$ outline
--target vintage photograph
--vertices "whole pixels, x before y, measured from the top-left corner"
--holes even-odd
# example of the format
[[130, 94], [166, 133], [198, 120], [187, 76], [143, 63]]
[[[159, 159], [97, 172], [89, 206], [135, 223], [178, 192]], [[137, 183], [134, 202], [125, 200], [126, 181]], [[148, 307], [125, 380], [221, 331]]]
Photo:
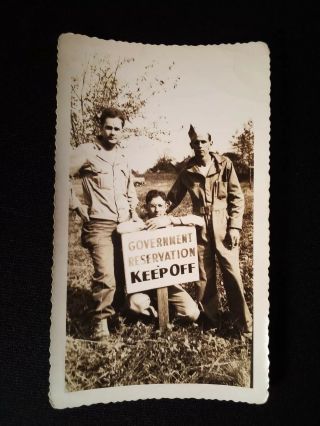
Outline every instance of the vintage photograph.
[[50, 396], [51, 403], [58, 408], [87, 404], [145, 398], [178, 397], [215, 398], [260, 403], [266, 402], [268, 394], [268, 281], [269, 249], [268, 242], [270, 75], [269, 51], [266, 43], [256, 42], [243, 44], [208, 46], [161, 46], [92, 39], [81, 35], [65, 34], [59, 38], [58, 61], [54, 262], [53, 267]]

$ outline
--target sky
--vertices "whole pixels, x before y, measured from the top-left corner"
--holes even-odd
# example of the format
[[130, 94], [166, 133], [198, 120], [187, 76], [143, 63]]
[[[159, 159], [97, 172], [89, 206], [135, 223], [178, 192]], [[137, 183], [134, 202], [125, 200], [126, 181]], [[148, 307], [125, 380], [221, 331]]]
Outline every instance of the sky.
[[[137, 78], [143, 74], [147, 65], [153, 64], [153, 68], [148, 73], [148, 79], [157, 76], [165, 82], [166, 93], [161, 93], [150, 98], [142, 112], [144, 117], [135, 119], [127, 125], [134, 127], [152, 127], [153, 120], [157, 122], [159, 128], [170, 131], [170, 135], [161, 142], [142, 137], [130, 139], [127, 145], [133, 168], [142, 172], [153, 165], [157, 158], [165, 154], [179, 162], [187, 155], [192, 153], [189, 144], [188, 132], [190, 124], [212, 134], [214, 149], [221, 153], [231, 150], [230, 140], [234, 132], [242, 130], [245, 123], [252, 119], [254, 127], [255, 144], [259, 144], [259, 137], [268, 125], [270, 80], [269, 79], [269, 55], [267, 46], [263, 43], [254, 43], [206, 46], [159, 46], [81, 38], [81, 43], [74, 43], [72, 54], [68, 57], [71, 75], [81, 75], [81, 71], [87, 62], [93, 58], [106, 56], [115, 63], [124, 58], [134, 58], [135, 60], [123, 66], [119, 73], [119, 80], [133, 88]], [[173, 83], [178, 76], [177, 88], [173, 89]], [[172, 70], [168, 68], [174, 63]], [[165, 115], [165, 119], [158, 118]]]

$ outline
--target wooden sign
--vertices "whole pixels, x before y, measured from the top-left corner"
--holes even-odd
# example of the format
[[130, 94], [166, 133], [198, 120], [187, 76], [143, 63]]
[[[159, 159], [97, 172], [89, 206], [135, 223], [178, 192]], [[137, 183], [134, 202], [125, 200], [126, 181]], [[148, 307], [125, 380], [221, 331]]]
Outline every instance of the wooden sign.
[[199, 280], [196, 231], [194, 226], [177, 226], [173, 227], [163, 228], [152, 231], [143, 231], [125, 234], [122, 235], [122, 243], [127, 293], [132, 293], [184, 283], [191, 282]]

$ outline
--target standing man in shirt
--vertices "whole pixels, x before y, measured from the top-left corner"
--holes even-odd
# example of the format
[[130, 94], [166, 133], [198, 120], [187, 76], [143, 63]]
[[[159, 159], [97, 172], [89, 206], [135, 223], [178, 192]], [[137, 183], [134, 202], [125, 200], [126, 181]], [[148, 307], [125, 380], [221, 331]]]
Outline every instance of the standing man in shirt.
[[194, 156], [189, 161], [181, 172], [168, 195], [168, 199], [171, 203], [169, 212], [179, 205], [188, 191], [190, 195], [193, 207], [193, 213], [204, 217], [206, 225], [199, 229], [198, 236], [198, 248], [200, 280], [197, 287], [197, 299], [202, 305], [205, 313], [215, 324], [218, 319], [218, 296], [216, 282], [216, 255], [222, 274], [223, 284], [226, 292], [230, 313], [236, 328], [250, 338], [252, 333], [252, 319], [245, 299], [239, 265], [239, 244], [244, 208], [244, 197], [235, 171], [232, 163], [228, 158], [212, 153], [212, 142], [210, 133], [198, 131], [191, 124], [189, 132], [190, 145], [194, 152]]
[[125, 123], [124, 113], [115, 108], [105, 108], [102, 112], [100, 119], [100, 134], [93, 143], [88, 143], [78, 146], [71, 154], [70, 173], [71, 177], [79, 175], [82, 181], [84, 204], [79, 201], [72, 187], [71, 194], [71, 208], [76, 211], [83, 221], [82, 233], [81, 237], [83, 246], [89, 250], [94, 268], [94, 273], [92, 283], [92, 295], [95, 306], [91, 312], [95, 327], [93, 339], [100, 340], [107, 338], [109, 332], [107, 319], [115, 313], [115, 298], [117, 273], [121, 282], [117, 285], [123, 285], [123, 267], [121, 247], [121, 242], [116, 230], [118, 224], [137, 217], [135, 210], [138, 202], [133, 182], [133, 177], [123, 150], [119, 146], [122, 130]]

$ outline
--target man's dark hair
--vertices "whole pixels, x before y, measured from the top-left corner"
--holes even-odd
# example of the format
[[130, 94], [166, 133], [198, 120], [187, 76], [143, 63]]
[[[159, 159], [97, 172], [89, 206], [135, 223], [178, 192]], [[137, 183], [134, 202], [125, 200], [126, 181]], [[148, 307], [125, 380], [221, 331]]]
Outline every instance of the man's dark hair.
[[146, 198], [146, 204], [148, 204], [152, 199], [157, 197], [160, 196], [166, 203], [167, 201], [167, 197], [165, 193], [161, 191], [155, 190], [151, 190], [147, 193]]
[[107, 118], [118, 118], [120, 119], [122, 123], [122, 127], [124, 126], [126, 118], [124, 113], [120, 110], [116, 108], [112, 107], [108, 107], [103, 109], [99, 120], [100, 121], [100, 125], [103, 126]]

